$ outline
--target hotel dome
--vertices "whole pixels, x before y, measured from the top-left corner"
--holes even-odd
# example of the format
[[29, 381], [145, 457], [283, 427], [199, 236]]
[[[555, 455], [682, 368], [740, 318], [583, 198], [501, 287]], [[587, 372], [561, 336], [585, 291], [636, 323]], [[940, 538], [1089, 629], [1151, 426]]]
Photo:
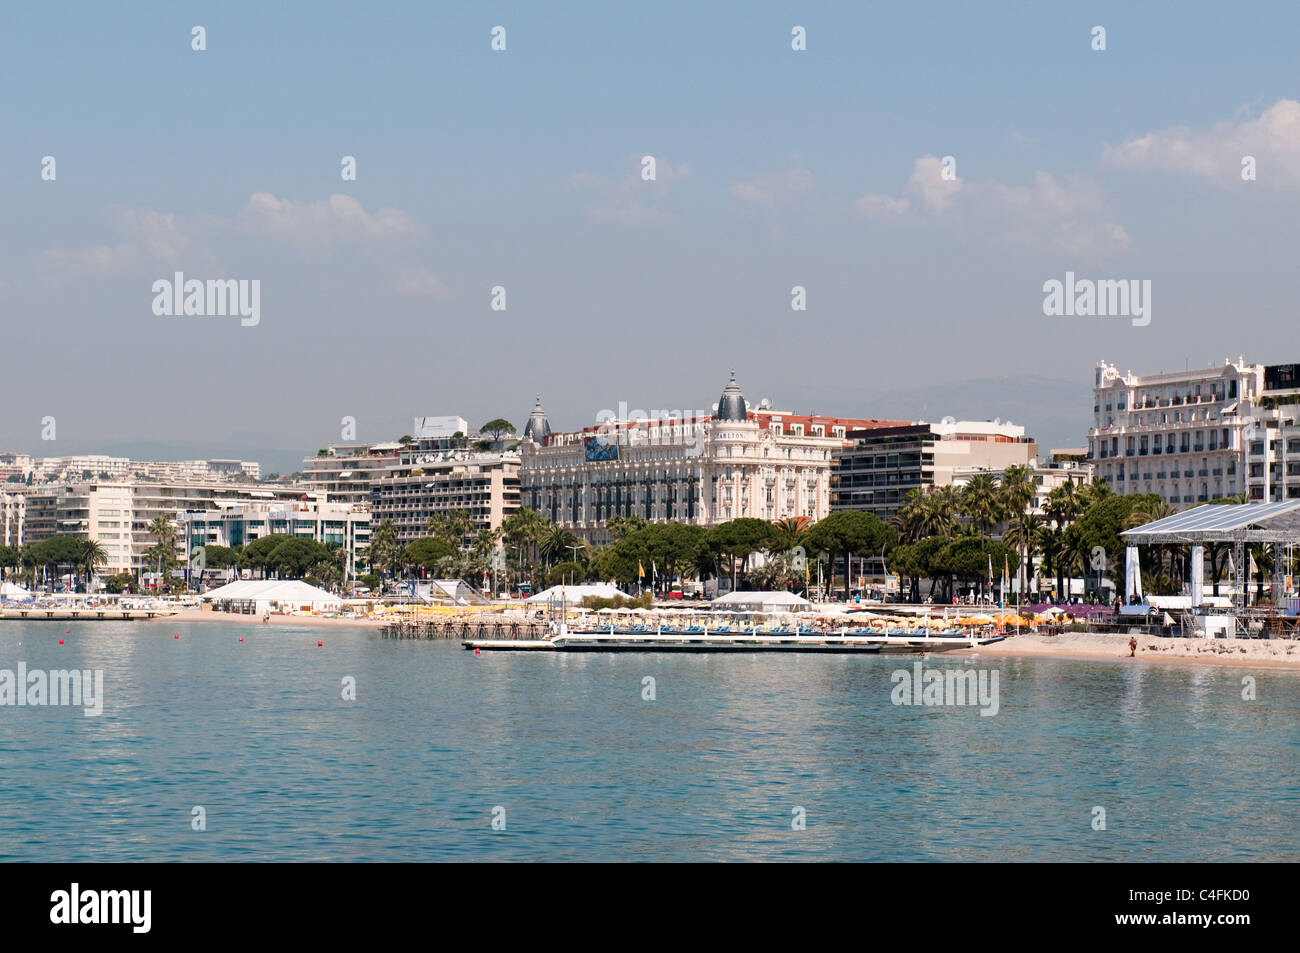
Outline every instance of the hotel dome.
[[540, 395], [538, 395], [533, 409], [529, 417], [523, 433], [523, 438], [534, 442], [541, 445], [547, 436], [551, 435], [551, 429], [540, 400]]
[[747, 407], [745, 399], [738, 385], [733, 370], [730, 380], [723, 393], [718, 403], [715, 418], [720, 421], [734, 421], [738, 422], [747, 420]]

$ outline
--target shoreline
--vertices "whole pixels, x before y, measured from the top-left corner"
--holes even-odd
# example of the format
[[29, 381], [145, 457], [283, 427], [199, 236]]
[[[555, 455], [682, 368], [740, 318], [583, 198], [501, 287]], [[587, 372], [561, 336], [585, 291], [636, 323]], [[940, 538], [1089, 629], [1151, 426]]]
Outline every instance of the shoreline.
[[1180, 638], [1139, 635], [1136, 657], [1130, 658], [1127, 634], [1075, 632], [1052, 636], [1025, 633], [1011, 636], [1002, 642], [969, 650], [958, 650], [962, 654], [997, 657], [1054, 658], [1084, 661], [1130, 661], [1239, 667], [1259, 667], [1300, 670], [1300, 641]]
[[[1053, 658], [1080, 661], [1129, 661], [1238, 667], [1258, 667], [1300, 671], [1300, 641], [1239, 639], [1168, 638], [1143, 634], [1137, 636], [1138, 648], [1135, 659], [1129, 656], [1128, 635], [1096, 632], [1069, 632], [1052, 636], [1030, 633], [1015, 634], [996, 644], [929, 654], [1002, 658]], [[385, 625], [385, 620], [370, 618], [341, 618], [271, 614], [269, 623], [263, 623], [260, 616], [187, 608], [175, 615], [133, 621], [139, 624], [227, 623], [268, 629], [298, 627], [375, 629]]]

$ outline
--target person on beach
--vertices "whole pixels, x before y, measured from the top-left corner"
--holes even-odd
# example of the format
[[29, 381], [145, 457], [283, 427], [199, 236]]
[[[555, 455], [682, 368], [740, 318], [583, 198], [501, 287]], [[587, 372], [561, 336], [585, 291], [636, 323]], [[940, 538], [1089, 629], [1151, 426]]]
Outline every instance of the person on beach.
[[1130, 650], [1130, 657], [1135, 657], [1136, 649], [1138, 645], [1137, 640], [1135, 636], [1131, 636], [1129, 644]]

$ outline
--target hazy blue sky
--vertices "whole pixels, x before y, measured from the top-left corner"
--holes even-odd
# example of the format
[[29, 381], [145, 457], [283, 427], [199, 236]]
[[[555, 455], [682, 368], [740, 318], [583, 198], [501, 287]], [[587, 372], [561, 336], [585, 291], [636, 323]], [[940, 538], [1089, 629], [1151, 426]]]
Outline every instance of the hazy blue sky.
[[[393, 439], [424, 413], [523, 421], [538, 390], [557, 428], [590, 424], [601, 408], [710, 408], [734, 366], [746, 394], [794, 411], [915, 417], [1012, 417], [1051, 445], [1081, 443], [1090, 420], [1092, 365], [1102, 357], [1139, 372], [1248, 359], [1300, 360], [1294, 303], [1300, 180], [1300, 117], [1294, 4], [1098, 3], [539, 3], [45, 4], [6, 8], [0, 39], [0, 191], [1, 447], [51, 455], [176, 442], [177, 455], [255, 452], [274, 469], [339, 437], [341, 417], [356, 417], [359, 439]], [[261, 280], [261, 324], [242, 328], [237, 317], [155, 317], [151, 284], [173, 274]], [[1070, 270], [1082, 277], [1152, 280], [1152, 320], [1043, 316], [1043, 283]], [[791, 286], [807, 287], [807, 312], [790, 310]], [[1257, 157], [1258, 181], [1241, 181], [1244, 154]], [[489, 309], [492, 286], [507, 288], [507, 311]], [[342, 156], [357, 157], [357, 181], [340, 179]], [[657, 158], [657, 181], [642, 182], [640, 158]], [[938, 176], [943, 155], [956, 157], [956, 183]], [[57, 418], [57, 441], [39, 440], [45, 415]], [[489, 49], [494, 25], [506, 27], [507, 51]], [[792, 26], [807, 29], [807, 51], [791, 50]], [[191, 50], [192, 26], [206, 28], [206, 51]], [[1091, 49], [1093, 26], [1106, 27], [1106, 51]], [[56, 157], [57, 179], [40, 178], [45, 155]]]

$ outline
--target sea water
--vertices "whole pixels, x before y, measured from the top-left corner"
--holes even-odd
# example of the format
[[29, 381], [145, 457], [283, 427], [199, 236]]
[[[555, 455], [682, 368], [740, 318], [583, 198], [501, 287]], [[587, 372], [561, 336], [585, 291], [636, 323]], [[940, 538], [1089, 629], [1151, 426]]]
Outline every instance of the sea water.
[[30, 623], [0, 622], [0, 669], [103, 671], [102, 715], [69, 706], [0, 706], [0, 861], [494, 860], [1207, 861], [1300, 859], [1300, 672], [1131, 660], [1079, 661], [930, 655], [924, 671], [996, 670], [997, 706], [895, 704], [896, 671], [913, 676], [916, 657], [847, 655], [471, 653], [455, 642], [384, 641], [374, 629], [189, 623]]

